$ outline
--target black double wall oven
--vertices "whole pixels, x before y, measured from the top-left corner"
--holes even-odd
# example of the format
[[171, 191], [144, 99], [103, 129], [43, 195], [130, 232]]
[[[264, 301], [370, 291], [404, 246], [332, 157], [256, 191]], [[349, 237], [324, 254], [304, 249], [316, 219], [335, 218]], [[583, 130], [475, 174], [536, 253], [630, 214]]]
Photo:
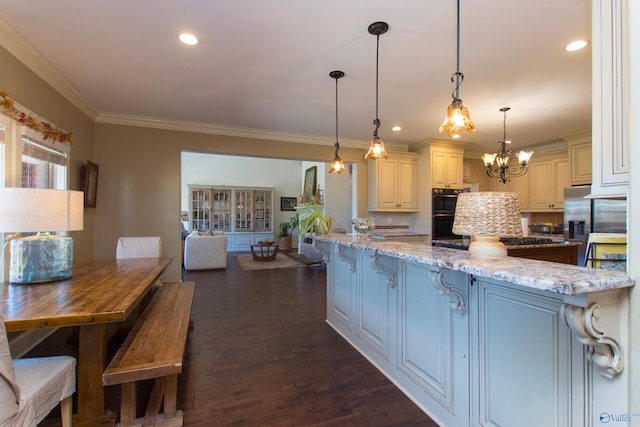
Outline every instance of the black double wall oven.
[[461, 236], [453, 233], [452, 230], [458, 194], [464, 191], [460, 189], [434, 188], [432, 191], [432, 240], [444, 239], [461, 238]]

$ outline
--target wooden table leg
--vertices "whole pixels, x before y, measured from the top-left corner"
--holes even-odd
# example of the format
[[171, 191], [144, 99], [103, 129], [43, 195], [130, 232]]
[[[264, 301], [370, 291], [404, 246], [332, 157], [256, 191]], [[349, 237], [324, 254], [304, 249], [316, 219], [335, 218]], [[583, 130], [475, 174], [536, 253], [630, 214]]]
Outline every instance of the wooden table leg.
[[105, 368], [106, 350], [106, 324], [95, 324], [81, 326], [79, 333], [79, 348], [77, 381], [78, 403], [78, 414], [73, 426], [98, 425], [114, 425], [105, 416], [105, 399], [104, 388], [102, 384], [102, 374]]

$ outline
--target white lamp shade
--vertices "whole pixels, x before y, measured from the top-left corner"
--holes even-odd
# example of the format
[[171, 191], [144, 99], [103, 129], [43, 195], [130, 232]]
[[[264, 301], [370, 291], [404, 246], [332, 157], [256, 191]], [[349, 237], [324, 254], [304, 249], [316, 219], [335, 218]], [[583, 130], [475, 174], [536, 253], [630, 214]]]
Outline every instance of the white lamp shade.
[[9, 188], [0, 188], [0, 232], [41, 232], [74, 231], [83, 229], [83, 209], [84, 197], [83, 192], [78, 191], [28, 188], [11, 187]]

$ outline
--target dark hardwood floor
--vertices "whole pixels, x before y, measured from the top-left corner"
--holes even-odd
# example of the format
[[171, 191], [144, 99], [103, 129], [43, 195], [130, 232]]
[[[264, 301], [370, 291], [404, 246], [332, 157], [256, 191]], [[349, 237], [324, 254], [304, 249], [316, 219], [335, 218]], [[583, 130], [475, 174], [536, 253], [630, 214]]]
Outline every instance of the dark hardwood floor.
[[184, 410], [184, 426], [433, 426], [437, 425], [326, 323], [326, 272], [305, 267], [273, 270], [245, 271], [239, 268], [231, 252], [226, 270], [218, 270], [183, 272], [183, 280], [196, 281], [196, 291], [192, 311], [193, 328], [189, 334], [183, 372], [179, 378], [179, 395], [178, 408]]

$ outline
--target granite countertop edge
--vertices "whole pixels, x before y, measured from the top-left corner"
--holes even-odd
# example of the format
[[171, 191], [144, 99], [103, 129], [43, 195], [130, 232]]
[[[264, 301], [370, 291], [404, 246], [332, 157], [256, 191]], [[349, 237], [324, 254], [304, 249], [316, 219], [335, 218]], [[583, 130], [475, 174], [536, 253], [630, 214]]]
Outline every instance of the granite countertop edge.
[[436, 267], [449, 269], [539, 290], [570, 296], [608, 290], [625, 288], [634, 286], [636, 282], [623, 272], [590, 268], [515, 257], [495, 257], [479, 258], [471, 256], [468, 251], [404, 242], [377, 240], [366, 240], [353, 234], [315, 235], [314, 239], [320, 242], [336, 243], [385, 255]]

